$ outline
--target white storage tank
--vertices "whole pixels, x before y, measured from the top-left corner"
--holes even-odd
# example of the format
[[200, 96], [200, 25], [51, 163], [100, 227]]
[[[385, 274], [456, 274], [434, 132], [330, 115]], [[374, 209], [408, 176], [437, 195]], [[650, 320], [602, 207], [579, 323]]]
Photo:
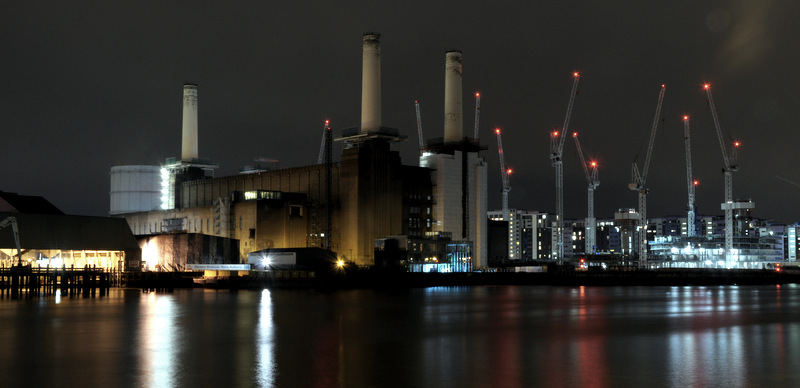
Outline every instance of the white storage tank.
[[110, 173], [110, 215], [150, 211], [160, 209], [161, 203], [161, 166], [128, 165], [126, 166], [112, 166]]

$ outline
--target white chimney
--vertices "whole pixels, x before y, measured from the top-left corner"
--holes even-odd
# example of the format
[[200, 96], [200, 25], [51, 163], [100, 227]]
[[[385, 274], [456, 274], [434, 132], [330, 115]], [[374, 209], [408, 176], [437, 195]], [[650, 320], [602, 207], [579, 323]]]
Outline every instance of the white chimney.
[[461, 142], [463, 138], [462, 102], [462, 55], [460, 51], [450, 51], [446, 53], [445, 97], [445, 101], [444, 142]]
[[364, 33], [363, 38], [362, 86], [361, 132], [366, 133], [370, 131], [378, 131], [381, 125], [381, 85], [380, 62], [380, 34], [374, 33]]
[[182, 153], [181, 160], [188, 162], [199, 157], [198, 154], [198, 119], [197, 84], [184, 84], [183, 93], [183, 110], [182, 133]]

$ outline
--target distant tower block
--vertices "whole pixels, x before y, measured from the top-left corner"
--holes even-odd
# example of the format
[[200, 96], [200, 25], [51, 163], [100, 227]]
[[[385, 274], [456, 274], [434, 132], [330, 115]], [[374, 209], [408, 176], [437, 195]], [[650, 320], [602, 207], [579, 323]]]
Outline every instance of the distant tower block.
[[362, 86], [361, 134], [378, 131], [381, 126], [381, 81], [380, 58], [380, 34], [372, 33], [364, 33], [363, 38]]
[[198, 113], [197, 84], [184, 84], [183, 93], [183, 110], [182, 133], [182, 153], [181, 160], [189, 162], [199, 157], [198, 148]]
[[446, 53], [445, 97], [444, 143], [461, 141], [463, 137], [462, 96], [462, 53], [459, 51], [450, 51]]

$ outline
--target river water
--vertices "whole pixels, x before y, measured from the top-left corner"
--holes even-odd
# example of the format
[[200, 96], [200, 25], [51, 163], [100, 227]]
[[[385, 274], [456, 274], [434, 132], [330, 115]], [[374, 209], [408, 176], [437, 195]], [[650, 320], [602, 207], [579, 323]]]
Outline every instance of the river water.
[[309, 290], [220, 291], [199, 289], [147, 294], [135, 289], [112, 289], [108, 297], [72, 298], [54, 296], [20, 300], [0, 299], [0, 386], [9, 387], [571, 387], [800, 387], [800, 285], [773, 286], [657, 287], [573, 287], [527, 286], [429, 288], [397, 291], [355, 290], [320, 292]]

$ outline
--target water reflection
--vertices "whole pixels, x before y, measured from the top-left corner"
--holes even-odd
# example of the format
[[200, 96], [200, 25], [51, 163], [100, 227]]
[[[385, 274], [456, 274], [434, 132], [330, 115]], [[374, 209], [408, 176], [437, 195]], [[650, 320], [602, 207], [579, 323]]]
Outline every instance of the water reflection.
[[[667, 312], [672, 318], [673, 329], [668, 336], [667, 345], [671, 386], [702, 386], [714, 381], [714, 385], [727, 386], [741, 386], [748, 380], [746, 361], [755, 356], [753, 347], [761, 347], [765, 338], [759, 333], [745, 332], [749, 320], [753, 320], [752, 312], [770, 306], [761, 306], [757, 296], [759, 290], [749, 289], [747, 295], [748, 299], [744, 299], [740, 287], [735, 286], [710, 290], [703, 287], [685, 287], [670, 295]], [[782, 335], [778, 332], [769, 335]]]
[[176, 320], [179, 314], [180, 309], [175, 303], [174, 296], [151, 293], [146, 297], [142, 299], [143, 310], [140, 334], [139, 363], [143, 365], [141, 379], [141, 386], [150, 387], [174, 387], [178, 385], [176, 379], [177, 373], [176, 368], [179, 363], [177, 355], [181, 341], [181, 334], [177, 327]]
[[577, 342], [577, 378], [580, 386], [601, 388], [609, 386], [607, 373], [608, 369], [607, 362], [608, 357], [606, 336], [596, 335], [607, 331], [605, 315], [605, 297], [600, 293], [589, 294], [585, 286], [579, 286], [578, 303], [580, 307], [578, 311], [579, 316], [577, 330], [580, 339]]
[[270, 291], [265, 288], [261, 293], [260, 301], [258, 307], [258, 323], [256, 333], [256, 361], [254, 370], [256, 382], [259, 387], [270, 387], [274, 386], [276, 366], [274, 356], [274, 333], [272, 303]]
[[758, 386], [781, 387], [800, 380], [795, 360], [800, 359], [800, 287], [785, 285], [781, 287], [495, 287], [447, 288], [393, 292], [362, 290], [323, 292], [303, 290], [243, 291], [184, 290], [169, 294], [146, 294], [133, 290], [112, 292], [108, 298], [71, 298], [0, 302], [0, 374], [3, 386], [102, 386], [145, 387], [220, 386], [231, 387], [442, 386], [539, 387]]

